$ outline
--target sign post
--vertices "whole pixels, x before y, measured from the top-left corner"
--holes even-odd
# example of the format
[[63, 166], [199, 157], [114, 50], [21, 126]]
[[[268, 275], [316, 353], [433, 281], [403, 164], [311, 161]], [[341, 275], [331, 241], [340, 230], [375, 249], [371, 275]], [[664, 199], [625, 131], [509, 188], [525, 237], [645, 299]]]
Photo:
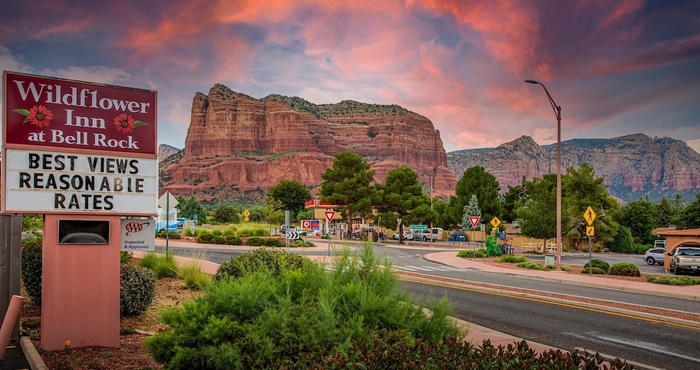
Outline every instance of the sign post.
[[469, 219], [470, 223], [475, 230], [476, 228], [476, 227], [480, 220], [480, 216], [468, 216], [468, 221]]
[[329, 210], [328, 210], [324, 212], [324, 213], [326, 220], [326, 229], [328, 240], [328, 257], [330, 257], [331, 249], [330, 225], [330, 223], [333, 219], [335, 215], [335, 211]]
[[589, 206], [586, 210], [583, 215], [584, 218], [587, 222], [589, 226], [586, 226], [586, 234], [588, 239], [589, 255], [589, 275], [592, 275], [592, 237], [595, 235], [593, 223], [597, 216], [594, 210]]
[[170, 215], [170, 211], [178, 205], [177, 199], [167, 190], [158, 200], [158, 205], [165, 210], [166, 218], [166, 243], [165, 250], [166, 256], [168, 255], [169, 237], [170, 232], [169, 227]]

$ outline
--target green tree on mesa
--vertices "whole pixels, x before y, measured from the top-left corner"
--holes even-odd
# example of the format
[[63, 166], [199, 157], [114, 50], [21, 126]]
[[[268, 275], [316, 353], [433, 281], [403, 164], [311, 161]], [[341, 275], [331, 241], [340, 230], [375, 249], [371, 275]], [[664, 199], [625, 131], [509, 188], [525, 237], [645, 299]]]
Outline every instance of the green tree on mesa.
[[502, 210], [502, 203], [499, 195], [500, 187], [499, 183], [493, 175], [485, 170], [482, 166], [475, 166], [467, 169], [457, 184], [455, 191], [456, 195], [450, 198], [449, 211], [450, 216], [454, 223], [461, 222], [464, 206], [467, 205], [473, 193], [476, 195], [484, 220], [488, 221], [497, 216], [500, 217]]
[[630, 202], [624, 205], [619, 213], [619, 223], [625, 226], [630, 230], [633, 237], [639, 242], [643, 244], [653, 244], [654, 242], [652, 231], [656, 224], [654, 217], [655, 211], [654, 205], [646, 198], [640, 198], [639, 200]]
[[281, 180], [278, 184], [273, 186], [268, 190], [267, 197], [280, 202], [283, 210], [288, 210], [296, 217], [297, 213], [305, 208], [305, 203], [312, 199], [310, 192], [303, 184], [295, 180]]
[[375, 171], [370, 169], [370, 165], [358, 155], [347, 151], [336, 154], [332, 167], [326, 169], [321, 175], [323, 181], [319, 193], [321, 200], [336, 205], [336, 210], [347, 223], [347, 231], [351, 230], [353, 218], [371, 215], [372, 211], [373, 200], [376, 200], [377, 194], [375, 186], [373, 184]]

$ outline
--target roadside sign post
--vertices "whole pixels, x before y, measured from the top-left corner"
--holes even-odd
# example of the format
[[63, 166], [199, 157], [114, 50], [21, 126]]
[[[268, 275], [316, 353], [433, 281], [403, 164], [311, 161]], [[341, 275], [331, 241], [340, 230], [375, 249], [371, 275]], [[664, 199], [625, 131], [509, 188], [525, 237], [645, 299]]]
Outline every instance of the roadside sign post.
[[290, 219], [290, 212], [289, 210], [285, 210], [284, 212], [285, 216], [285, 231], [284, 229], [285, 236], [286, 252], [290, 253], [289, 252], [289, 249], [290, 245], [289, 238], [286, 237], [286, 233], [289, 229]]
[[592, 275], [592, 237], [595, 235], [593, 223], [597, 216], [593, 209], [589, 206], [586, 210], [583, 215], [584, 219], [587, 221], [588, 225], [586, 228], [586, 234], [588, 239], [589, 255], [589, 275]]
[[166, 239], [165, 252], [167, 257], [168, 252], [169, 240], [169, 231], [170, 233], [169, 227], [170, 211], [179, 204], [177, 200], [168, 190], [158, 200], [158, 205], [165, 210], [166, 218]]
[[328, 210], [324, 212], [324, 213], [326, 220], [326, 229], [328, 240], [328, 257], [330, 257], [331, 253], [331, 244], [330, 227], [330, 223], [333, 219], [335, 215], [335, 211], [329, 210]]

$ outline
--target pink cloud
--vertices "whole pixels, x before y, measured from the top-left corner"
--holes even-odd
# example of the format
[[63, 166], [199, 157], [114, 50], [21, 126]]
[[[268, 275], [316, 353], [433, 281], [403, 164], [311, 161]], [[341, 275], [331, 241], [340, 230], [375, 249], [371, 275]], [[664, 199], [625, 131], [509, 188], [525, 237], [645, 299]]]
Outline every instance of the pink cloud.
[[641, 9], [644, 3], [644, 0], [627, 0], [621, 4], [599, 22], [600, 27], [606, 28], [610, 26], [610, 25], [619, 21], [625, 17]]

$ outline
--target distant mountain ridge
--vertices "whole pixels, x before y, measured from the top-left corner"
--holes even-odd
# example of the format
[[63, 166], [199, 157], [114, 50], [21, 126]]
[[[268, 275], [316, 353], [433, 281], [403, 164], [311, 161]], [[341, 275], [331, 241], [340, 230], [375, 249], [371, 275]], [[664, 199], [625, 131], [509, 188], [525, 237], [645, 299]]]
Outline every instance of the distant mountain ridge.
[[[669, 138], [652, 138], [643, 134], [632, 134], [610, 139], [573, 139], [562, 142], [562, 173], [565, 174], [568, 167], [573, 166], [577, 167], [586, 162], [593, 166], [597, 176], [603, 176], [611, 195], [626, 201], [635, 200], [647, 195], [654, 202], [662, 197], [673, 198], [677, 193], [687, 199], [700, 191], [700, 154], [688, 146], [685, 142]], [[528, 180], [534, 177], [541, 178], [544, 174], [556, 172], [556, 144], [540, 146], [530, 137], [524, 136], [494, 148], [485, 148], [462, 150], [447, 153], [448, 166], [460, 179], [465, 169], [479, 164], [496, 176], [503, 189], [520, 184], [524, 176]]]

